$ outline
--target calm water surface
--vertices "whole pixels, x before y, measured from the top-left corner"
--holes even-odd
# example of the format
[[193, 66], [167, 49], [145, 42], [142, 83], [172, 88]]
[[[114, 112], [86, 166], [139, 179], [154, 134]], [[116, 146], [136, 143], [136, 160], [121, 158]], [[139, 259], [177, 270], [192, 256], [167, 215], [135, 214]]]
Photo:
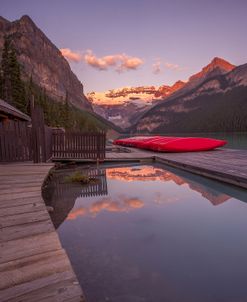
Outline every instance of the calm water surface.
[[180, 134], [180, 136], [193, 136], [206, 137], [210, 137], [218, 139], [223, 139], [228, 141], [227, 146], [226, 144], [225, 148], [242, 149], [247, 149], [247, 132], [235, 132], [231, 133], [191, 133], [184, 135], [186, 134]]
[[191, 302], [207, 302], [211, 301], [234, 302], [247, 301], [247, 203], [247, 192], [239, 189], [170, 168], [164, 169], [158, 165], [152, 166], [139, 166], [92, 169], [91, 173], [99, 179], [97, 183], [83, 188], [77, 185], [64, 184], [63, 177], [71, 171], [58, 171], [50, 191], [50, 203], [55, 209], [52, 218], [56, 226], [63, 246], [68, 254], [88, 302], [112, 301], [117, 302], [168, 302], [172, 301]]

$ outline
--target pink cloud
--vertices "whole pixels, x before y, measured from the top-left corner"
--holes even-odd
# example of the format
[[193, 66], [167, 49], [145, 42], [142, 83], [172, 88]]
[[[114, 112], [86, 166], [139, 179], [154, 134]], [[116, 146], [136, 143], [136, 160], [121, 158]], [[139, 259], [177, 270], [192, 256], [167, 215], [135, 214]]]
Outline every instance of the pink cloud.
[[125, 54], [119, 54], [109, 55], [101, 57], [97, 57], [91, 50], [88, 50], [84, 56], [84, 59], [87, 64], [91, 66], [100, 70], [107, 70], [111, 68], [118, 72], [121, 72], [129, 70], [135, 70], [139, 67], [144, 63], [143, 60], [137, 57], [132, 57]]
[[160, 74], [163, 70], [165, 68], [174, 71], [182, 71], [186, 69], [182, 67], [177, 64], [162, 61], [160, 58], [157, 58], [153, 64], [152, 66], [152, 70], [154, 74]]
[[176, 71], [181, 71], [185, 69], [183, 68], [177, 64], [169, 63], [170, 62], [166, 62], [165, 61], [164, 66], [168, 69]]
[[161, 64], [162, 64], [160, 59], [157, 59], [155, 63], [153, 63], [152, 67], [154, 75], [155, 74], [160, 74], [162, 70], [161, 69]]
[[137, 198], [129, 198], [124, 195], [118, 195], [115, 201], [111, 198], [106, 197], [99, 200], [93, 203], [88, 207], [82, 207], [78, 209], [72, 210], [67, 217], [68, 220], [73, 220], [81, 216], [89, 215], [93, 217], [94, 217], [99, 213], [103, 211], [116, 212], [127, 212], [131, 210], [135, 210], [144, 207], [144, 202], [141, 200]]
[[78, 62], [82, 60], [82, 57], [80, 53], [76, 52], [74, 52], [68, 48], [64, 48], [60, 49], [60, 50], [62, 54], [68, 61], [77, 62]]
[[144, 63], [143, 60], [137, 57], [130, 57], [124, 54], [119, 56], [119, 60], [122, 62], [120, 66], [122, 71], [129, 69], [135, 70], [136, 69]]

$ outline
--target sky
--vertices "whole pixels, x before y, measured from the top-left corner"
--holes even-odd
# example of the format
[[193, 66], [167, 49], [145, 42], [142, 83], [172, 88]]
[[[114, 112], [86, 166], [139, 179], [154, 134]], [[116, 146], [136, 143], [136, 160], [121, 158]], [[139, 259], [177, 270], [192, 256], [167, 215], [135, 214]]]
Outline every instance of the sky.
[[215, 57], [221, 57], [236, 65], [247, 63], [247, 37], [246, 33], [247, 23], [247, 0], [155, 0], [44, 0], [40, 1], [30, 0], [0, 0], [0, 15], [11, 21], [18, 19], [23, 15], [29, 15], [37, 25], [62, 52], [69, 62], [72, 69], [84, 86], [84, 92], [101, 91], [127, 86], [158, 85], [171, 85], [178, 80], [186, 80], [193, 74], [199, 71]]

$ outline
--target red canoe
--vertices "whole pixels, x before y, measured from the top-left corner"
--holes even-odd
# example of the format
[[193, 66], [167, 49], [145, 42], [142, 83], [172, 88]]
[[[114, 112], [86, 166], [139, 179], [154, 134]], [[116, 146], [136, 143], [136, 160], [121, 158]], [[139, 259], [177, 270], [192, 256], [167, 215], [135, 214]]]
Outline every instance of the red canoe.
[[136, 147], [141, 149], [145, 149], [162, 152], [185, 152], [206, 151], [213, 150], [213, 149], [224, 146], [228, 142], [224, 140], [220, 140], [209, 138], [187, 137], [170, 137], [154, 136], [152, 137], [134, 137], [123, 139], [115, 140], [114, 143], [115, 144], [132, 147]]
[[161, 138], [161, 136], [148, 137], [146, 136], [139, 136], [137, 137], [132, 137], [124, 139], [119, 139], [114, 141], [114, 144], [126, 146], [131, 147], [136, 147], [141, 148], [142, 144], [143, 143], [147, 142], [151, 139], [157, 138]]

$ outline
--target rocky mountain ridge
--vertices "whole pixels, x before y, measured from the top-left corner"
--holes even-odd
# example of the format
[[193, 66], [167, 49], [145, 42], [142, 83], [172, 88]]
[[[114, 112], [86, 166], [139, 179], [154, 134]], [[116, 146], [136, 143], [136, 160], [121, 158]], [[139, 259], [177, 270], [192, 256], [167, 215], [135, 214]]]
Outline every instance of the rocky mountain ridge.
[[227, 64], [226, 69], [221, 70], [217, 65], [213, 69], [209, 69], [205, 77], [205, 73], [202, 81], [194, 82], [193, 76], [191, 82], [187, 84], [180, 90], [175, 93], [164, 101], [154, 106], [140, 117], [136, 124], [132, 129], [135, 132], [151, 132], [155, 133], [174, 132], [191, 132], [246, 131], [247, 127], [247, 112], [246, 108], [247, 102], [247, 64], [236, 67], [232, 65]]
[[68, 63], [59, 50], [34, 23], [29, 16], [25, 15], [18, 20], [11, 22], [0, 16], [0, 58], [3, 48], [5, 37], [9, 37], [15, 48], [17, 53], [18, 60], [22, 68], [22, 76], [25, 81], [28, 81], [32, 76], [32, 81], [44, 89], [50, 97], [59, 102], [64, 101], [67, 93], [69, 102], [79, 109], [85, 109], [91, 111], [92, 109], [91, 103], [88, 101], [83, 92], [83, 86], [71, 69]]
[[[93, 107], [96, 112], [112, 122], [123, 128], [129, 127], [139, 119], [147, 114], [153, 108], [185, 94], [189, 93], [206, 80], [215, 76], [220, 76], [232, 71], [235, 67], [234, 65], [219, 57], [215, 57], [209, 64], [203, 67], [201, 71], [191, 76], [187, 82], [177, 81], [174, 85], [170, 86], [167, 85], [155, 86], [125, 87], [123, 88], [110, 90], [105, 92], [90, 92], [87, 96]], [[217, 86], [217, 83], [210, 82], [209, 86], [202, 87], [201, 90], [198, 90], [197, 94], [203, 93], [203, 89], [216, 89], [217, 87], [213, 87], [214, 83]], [[176, 110], [182, 110], [180, 106], [175, 106]], [[192, 99], [196, 95], [191, 95]]]
[[181, 81], [177, 81], [174, 85], [170, 86], [169, 85], [153, 86], [126, 87], [115, 89], [110, 90], [103, 92], [93, 92], [86, 94], [91, 100], [92, 103], [97, 104], [111, 105], [118, 104], [122, 104], [132, 100], [136, 100], [139, 99], [144, 102], [149, 102], [155, 99], [163, 98], [184, 86], [186, 84]]
[[147, 110], [151, 106], [166, 98], [177, 90], [183, 87], [185, 83], [181, 81], [177, 81], [174, 85], [170, 86], [167, 85], [155, 86], [123, 87], [123, 88], [109, 90], [104, 92], [92, 92], [87, 95], [89, 101], [91, 102], [95, 112], [119, 126], [123, 128], [129, 127], [132, 123], [132, 119], [137, 115]]
[[208, 79], [214, 77], [212, 76], [222, 75], [227, 73], [234, 69], [236, 66], [219, 57], [214, 57], [209, 64], [202, 68], [202, 70], [195, 74], [189, 77], [188, 81], [183, 86], [174, 93], [171, 97], [174, 98], [183, 94], [187, 93]]

